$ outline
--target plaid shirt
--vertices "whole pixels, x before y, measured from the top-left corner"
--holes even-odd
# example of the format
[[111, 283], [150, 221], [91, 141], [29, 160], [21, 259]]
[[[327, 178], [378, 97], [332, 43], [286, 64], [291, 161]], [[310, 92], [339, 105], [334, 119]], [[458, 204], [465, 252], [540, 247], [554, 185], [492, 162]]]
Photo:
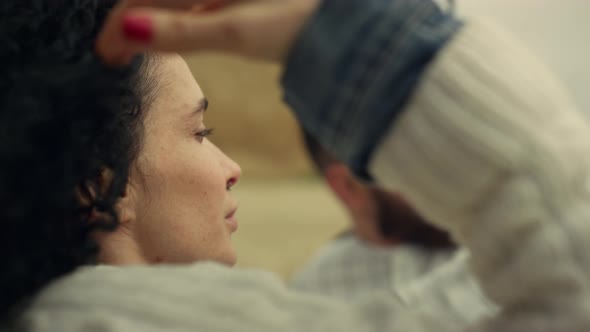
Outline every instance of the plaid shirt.
[[486, 316], [490, 316], [496, 312], [496, 308], [483, 294], [468, 269], [467, 262], [469, 255], [465, 250], [430, 250], [408, 245], [400, 245], [390, 248], [369, 246], [350, 234], [333, 241], [320, 249], [317, 255], [293, 277], [289, 286], [300, 291], [349, 299], [374, 291], [390, 291], [392, 295], [398, 297], [408, 306], [436, 306], [448, 312], [449, 316], [468, 324]]

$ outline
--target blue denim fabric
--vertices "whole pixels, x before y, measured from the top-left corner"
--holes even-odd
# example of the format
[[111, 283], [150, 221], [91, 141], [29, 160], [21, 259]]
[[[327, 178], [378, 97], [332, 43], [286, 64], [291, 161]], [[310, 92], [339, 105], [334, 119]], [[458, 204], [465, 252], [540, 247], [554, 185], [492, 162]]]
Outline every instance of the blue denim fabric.
[[286, 101], [292, 108], [304, 128], [339, 159], [347, 163], [358, 176], [367, 180], [372, 179], [367, 171], [367, 165], [374, 150], [395, 121], [420, 79], [422, 73], [436, 54], [460, 28], [462, 23], [448, 13], [444, 13], [431, 0], [324, 0], [315, 16], [310, 19], [290, 53], [283, 79]]

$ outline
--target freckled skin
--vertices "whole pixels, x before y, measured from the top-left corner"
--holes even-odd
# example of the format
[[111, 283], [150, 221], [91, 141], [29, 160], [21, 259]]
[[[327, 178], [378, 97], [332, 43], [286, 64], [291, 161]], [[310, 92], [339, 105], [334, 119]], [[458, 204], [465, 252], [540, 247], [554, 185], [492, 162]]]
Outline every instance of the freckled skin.
[[204, 112], [195, 112], [204, 97], [203, 93], [182, 58], [176, 55], [167, 55], [155, 64], [158, 86], [155, 90], [155, 99], [145, 117], [143, 143], [137, 160], [131, 171], [127, 194], [120, 204], [119, 209], [126, 235], [119, 230], [115, 234], [104, 237], [101, 244], [104, 249], [103, 262], [109, 264], [186, 263], [202, 260], [212, 260], [231, 265], [235, 264], [236, 255], [231, 242], [232, 229], [226, 221], [226, 216], [237, 207], [227, 188], [229, 182], [237, 182], [241, 173], [240, 167], [207, 139], [195, 134], [207, 128], [203, 124]]

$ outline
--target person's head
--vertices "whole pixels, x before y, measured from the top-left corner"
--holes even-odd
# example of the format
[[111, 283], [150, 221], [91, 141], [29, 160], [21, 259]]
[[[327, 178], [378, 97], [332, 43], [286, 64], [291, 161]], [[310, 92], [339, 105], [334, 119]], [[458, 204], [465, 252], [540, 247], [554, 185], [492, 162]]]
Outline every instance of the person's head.
[[306, 132], [302, 131], [304, 144], [310, 158], [329, 186], [351, 215], [353, 233], [358, 237], [370, 243], [380, 245], [390, 245], [400, 243], [414, 245], [430, 249], [445, 249], [455, 247], [449, 235], [426, 222], [399, 194], [384, 191], [365, 184], [356, 178], [350, 169], [325, 149], [321, 145], [316, 139]]
[[240, 176], [240, 168], [205, 137], [211, 131], [204, 126], [204, 116], [208, 103], [185, 62], [179, 55], [164, 55], [151, 63], [152, 70], [148, 70], [146, 78], [152, 80], [153, 91], [150, 95], [150, 105], [144, 108], [142, 124], [142, 135], [136, 140], [139, 144], [136, 158], [132, 161], [125, 191], [117, 205], [120, 226], [114, 232], [102, 234], [99, 238], [101, 249], [100, 260], [105, 263], [128, 264], [157, 263], [185, 263], [198, 260], [212, 260], [234, 265], [236, 258], [229, 236], [237, 227], [233, 215], [237, 207], [229, 192]]
[[0, 183], [1, 222], [0, 253], [4, 256], [0, 285], [0, 314], [4, 315], [49, 282], [83, 265], [96, 264], [188, 263], [198, 260], [213, 260], [228, 264], [236, 262], [229, 235], [236, 229], [233, 214], [237, 205], [228, 192], [240, 176], [240, 168], [205, 138], [209, 130], [202, 124], [207, 102], [184, 61], [177, 55], [145, 55], [136, 58], [131, 65], [121, 68], [107, 68], [94, 54], [94, 41], [102, 23], [116, 0], [33, 0], [29, 1], [5, 0], [0, 3]]

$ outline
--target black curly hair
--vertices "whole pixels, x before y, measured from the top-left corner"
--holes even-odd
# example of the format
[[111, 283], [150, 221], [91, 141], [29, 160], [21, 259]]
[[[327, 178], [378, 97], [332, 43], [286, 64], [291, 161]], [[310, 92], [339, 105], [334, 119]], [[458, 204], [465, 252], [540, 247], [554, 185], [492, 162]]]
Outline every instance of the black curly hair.
[[[139, 56], [126, 68], [107, 68], [93, 52], [95, 39], [106, 16], [115, 4], [116, 0], [1, 0], [0, 5], [0, 254], [2, 258], [2, 272], [0, 278], [0, 318], [5, 322], [23, 308], [32, 296], [51, 281], [81, 266], [95, 263], [99, 248], [90, 234], [97, 230], [114, 230], [118, 223], [115, 206], [124, 191], [130, 166], [136, 157], [141, 143], [142, 115], [152, 93], [154, 79], [147, 71], [148, 56]], [[106, 184], [104, 173], [110, 174]]]

